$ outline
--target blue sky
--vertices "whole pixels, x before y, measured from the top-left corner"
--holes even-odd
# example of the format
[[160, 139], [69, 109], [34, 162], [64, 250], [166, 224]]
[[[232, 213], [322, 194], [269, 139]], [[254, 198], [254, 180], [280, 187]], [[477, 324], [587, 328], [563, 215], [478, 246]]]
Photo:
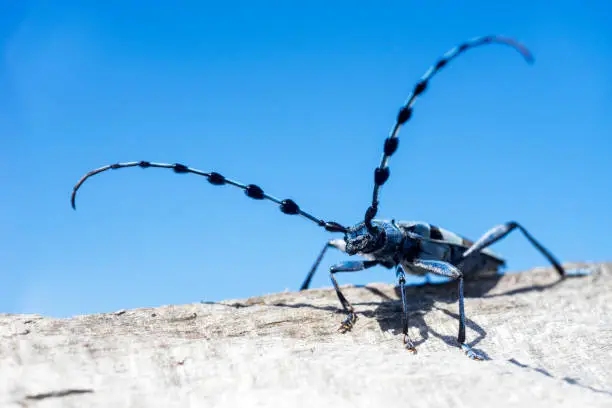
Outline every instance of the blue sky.
[[[0, 312], [66, 316], [131, 308], [246, 297], [287, 290], [297, 290], [322, 245], [332, 235], [308, 221], [284, 215], [272, 203], [249, 200], [239, 189], [212, 186], [202, 178], [154, 169], [126, 169], [93, 177], [80, 189], [76, 213], [68, 203], [73, 185], [89, 170], [109, 163], [138, 160], [179, 162], [245, 182], [258, 184], [275, 197], [290, 198], [317, 216], [347, 224], [358, 223], [370, 201], [373, 173], [397, 111], [418, 79], [441, 54], [459, 42], [484, 34], [502, 34], [518, 39], [532, 50], [536, 64], [529, 66], [510, 48], [492, 45], [468, 51], [437, 76], [415, 107], [413, 119], [401, 132], [399, 149], [390, 162], [391, 176], [381, 193], [380, 217], [428, 221], [475, 239], [495, 224], [517, 219], [563, 261], [610, 261], [612, 150], [612, 5], [608, 2], [558, 1], [553, 8], [537, 2], [395, 2], [280, 2], [180, 2], [156, 2], [144, 9], [141, 2], [22, 2], [2, 2], [0, 17], [0, 176], [3, 194], [0, 204]], [[518, 233], [492, 247], [507, 258], [510, 271], [546, 265], [546, 260]], [[394, 271], [378, 268], [338, 278], [343, 283], [394, 282]], [[330, 252], [313, 282], [313, 287], [330, 287], [327, 267], [347, 257]]]

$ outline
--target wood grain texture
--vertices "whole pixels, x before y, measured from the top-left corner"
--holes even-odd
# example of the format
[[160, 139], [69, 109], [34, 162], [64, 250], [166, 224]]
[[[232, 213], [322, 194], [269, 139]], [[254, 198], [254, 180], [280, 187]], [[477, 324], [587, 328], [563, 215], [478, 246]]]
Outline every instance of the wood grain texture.
[[[414, 356], [402, 348], [400, 304], [396, 286], [374, 283], [365, 287], [346, 286], [346, 293], [360, 316], [353, 331], [343, 335], [335, 331], [344, 317], [333, 289], [288, 292], [211, 304], [174, 305], [60, 319], [31, 315], [0, 315], [0, 407], [236, 407], [379, 407], [597, 407], [612, 407], [612, 263], [588, 264], [597, 268], [592, 276], [559, 281], [553, 269], [539, 268], [518, 274], [466, 283], [467, 341], [490, 358], [480, 362], [467, 359], [455, 345], [458, 321], [455, 284], [410, 287], [410, 332], [419, 352]], [[565, 264], [569, 268], [586, 264]]]

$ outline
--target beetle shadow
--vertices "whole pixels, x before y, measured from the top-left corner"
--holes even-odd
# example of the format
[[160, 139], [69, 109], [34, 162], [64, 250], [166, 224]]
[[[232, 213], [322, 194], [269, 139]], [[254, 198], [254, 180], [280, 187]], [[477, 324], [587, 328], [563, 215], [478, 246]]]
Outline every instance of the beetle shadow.
[[[442, 341], [450, 347], [460, 347], [457, 338], [460, 318], [458, 307], [458, 281], [448, 281], [434, 284], [430, 283], [406, 286], [405, 293], [408, 310], [408, 326], [411, 339], [415, 348], [424, 343], [432, 336]], [[362, 312], [363, 315], [375, 319], [383, 332], [389, 332], [395, 335], [403, 334], [402, 320], [403, 310], [400, 288], [397, 284], [394, 288], [394, 298], [373, 287], [362, 287], [383, 299], [374, 310]], [[497, 285], [502, 276], [495, 276], [488, 278], [464, 282], [464, 298], [470, 298], [482, 297]], [[425, 315], [434, 310], [442, 312], [456, 323], [456, 330], [451, 333], [441, 333], [426, 322]], [[486, 337], [487, 332], [467, 315], [465, 317], [466, 331], [471, 331], [477, 333], [476, 338], [466, 343], [485, 358], [489, 359], [485, 352], [474, 347]], [[436, 305], [441, 303], [456, 306], [456, 313]], [[413, 336], [415, 329], [418, 333], [418, 337]]]
[[[457, 336], [459, 324], [458, 303], [458, 285], [457, 280], [439, 283], [428, 283], [420, 285], [405, 285], [405, 291], [408, 305], [409, 315], [408, 320], [410, 333], [417, 329], [420, 337], [416, 342], [413, 338], [413, 344], [417, 346], [427, 341], [430, 335], [436, 337], [452, 347], [458, 347]], [[402, 317], [403, 311], [400, 288], [397, 284], [394, 288], [394, 298], [375, 287], [364, 285], [355, 285], [355, 287], [366, 290], [378, 297], [379, 301], [351, 302], [357, 315], [375, 319], [382, 331], [391, 333], [395, 335], [402, 333]], [[457, 322], [457, 331], [452, 334], [445, 334], [438, 332], [427, 324], [425, 320], [425, 315], [432, 310], [438, 310]], [[501, 276], [480, 278], [477, 282], [469, 281], [464, 283], [464, 298], [481, 297], [496, 286]], [[298, 308], [304, 307], [331, 312], [341, 315], [346, 314], [341, 306], [322, 306], [305, 303], [290, 303], [276, 302], [268, 305], [277, 307]], [[487, 333], [483, 328], [466, 316], [466, 329], [471, 330], [477, 333], [477, 338], [466, 344], [473, 347], [486, 337]], [[457, 314], [436, 306], [439, 302], [457, 305]], [[372, 310], [359, 310], [361, 306], [377, 306]], [[490, 358], [482, 350], [474, 349], [486, 359]], [[246, 305], [238, 304], [233, 304], [232, 307], [246, 307]]]
[[[405, 291], [408, 307], [408, 325], [410, 335], [416, 329], [420, 335], [417, 339], [410, 337], [416, 347], [428, 340], [430, 336], [436, 337], [452, 347], [458, 347], [457, 337], [460, 318], [459, 313], [458, 282], [451, 279], [434, 283], [428, 280], [423, 284], [405, 286]], [[563, 282], [563, 279], [557, 279], [552, 282], [543, 284], [534, 284], [527, 286], [496, 293], [490, 293], [507, 274], [503, 273], [475, 278], [467, 278], [464, 282], [464, 298], [490, 298], [514, 295], [531, 292], [541, 292], [552, 288]], [[394, 288], [395, 299], [391, 297], [374, 287], [365, 286], [361, 287], [380, 297], [382, 301], [375, 310], [362, 312], [363, 315], [376, 319], [382, 331], [387, 331], [397, 335], [403, 333], [402, 322], [403, 311], [400, 288], [397, 284]], [[456, 331], [450, 335], [438, 332], [425, 322], [425, 315], [433, 310], [440, 311], [456, 322]], [[471, 331], [477, 334], [476, 338], [466, 343], [488, 359], [486, 352], [473, 348], [486, 337], [487, 332], [475, 322], [469, 318], [469, 311], [466, 311], [465, 321], [467, 334]], [[441, 303], [447, 304], [454, 312], [436, 305]]]
[[[460, 319], [458, 307], [458, 282], [453, 280], [405, 285], [405, 292], [408, 305], [408, 323], [412, 341], [415, 346], [425, 343], [432, 336], [441, 340], [450, 347], [458, 347], [457, 337]], [[403, 310], [399, 285], [394, 286], [394, 297], [372, 286], [362, 285], [356, 285], [356, 287], [366, 290], [378, 297], [381, 301], [358, 302], [352, 303], [356, 310], [355, 314], [375, 319], [382, 331], [391, 333], [395, 335], [402, 334], [402, 320]], [[523, 293], [544, 291], [562, 283], [561, 279], [545, 284], [537, 284], [496, 293], [490, 293], [507, 273], [464, 280], [464, 295], [465, 299], [474, 298], [491, 298], [503, 296], [510, 296]], [[456, 323], [456, 331], [446, 334], [438, 331], [426, 323], [425, 316], [433, 310], [442, 312]], [[485, 329], [469, 318], [469, 311], [467, 311], [465, 319], [467, 334], [476, 333], [476, 337], [466, 343], [488, 360], [488, 355], [483, 351], [474, 347], [488, 335]], [[345, 313], [341, 306], [317, 306], [304, 303], [294, 304], [274, 303], [280, 307], [307, 307], [334, 312], [341, 315]], [[377, 306], [372, 310], [360, 311], [358, 306]], [[442, 303], [450, 306], [445, 308], [436, 306]], [[413, 336], [415, 329], [418, 333], [418, 337]]]
[[[458, 347], [457, 337], [460, 318], [458, 311], [458, 281], [449, 280], [435, 283], [415, 284], [405, 285], [405, 292], [408, 305], [408, 316], [409, 332], [412, 336], [416, 328], [419, 334], [418, 338], [411, 337], [414, 345], [418, 346], [424, 343], [432, 336], [441, 340], [451, 347]], [[355, 314], [375, 319], [383, 332], [389, 332], [395, 335], [402, 334], [402, 319], [403, 311], [400, 288], [397, 284], [394, 288], [393, 297], [373, 286], [361, 285], [354, 286], [366, 290], [378, 297], [378, 301], [354, 302]], [[513, 289], [504, 292], [489, 294], [506, 274], [495, 275], [464, 280], [464, 298], [490, 298], [502, 296], [508, 296], [535, 291], [540, 292], [551, 288], [561, 283], [561, 279], [545, 284], [539, 284]], [[440, 311], [456, 322], [456, 331], [448, 334], [440, 333], [426, 323], [425, 316], [433, 310]], [[478, 335], [467, 344], [488, 360], [489, 358], [485, 352], [474, 347], [487, 336], [487, 332], [475, 322], [469, 318], [469, 313], [465, 318], [467, 334], [474, 332]], [[278, 307], [297, 308], [309, 308], [331, 312], [341, 315], [345, 313], [340, 304], [336, 306], [321, 306], [304, 303], [290, 303], [276, 302], [267, 305]], [[243, 303], [225, 304], [230, 307], [246, 307], [251, 306]], [[436, 305], [442, 303], [456, 310], [450, 311]], [[377, 306], [372, 310], [359, 310], [361, 306]]]

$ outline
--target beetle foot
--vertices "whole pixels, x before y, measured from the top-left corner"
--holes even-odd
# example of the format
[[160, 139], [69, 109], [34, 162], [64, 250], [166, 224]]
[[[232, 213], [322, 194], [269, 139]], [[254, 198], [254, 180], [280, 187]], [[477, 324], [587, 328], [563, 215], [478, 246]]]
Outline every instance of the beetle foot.
[[565, 277], [580, 277], [592, 275], [595, 271], [593, 267], [588, 267], [586, 268], [580, 268], [566, 269], [565, 272]]
[[404, 344], [407, 350], [412, 353], [415, 354], [417, 353], [417, 350], [414, 344], [410, 338], [406, 333], [404, 336], [403, 342], [404, 340]]
[[347, 316], [345, 320], [342, 321], [340, 326], [338, 329], [341, 333], [345, 333], [353, 328], [354, 323], [357, 321], [357, 316], [354, 312], [350, 312]]
[[486, 359], [482, 355], [475, 351], [468, 345], [462, 342], [461, 347], [461, 348], [464, 352], [470, 359], [477, 360], [482, 360]]

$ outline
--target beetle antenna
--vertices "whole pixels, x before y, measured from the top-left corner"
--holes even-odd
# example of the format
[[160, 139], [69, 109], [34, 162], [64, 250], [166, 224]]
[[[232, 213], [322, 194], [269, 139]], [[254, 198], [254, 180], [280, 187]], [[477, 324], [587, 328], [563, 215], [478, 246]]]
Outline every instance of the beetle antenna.
[[400, 127], [404, 124], [411, 118], [414, 104], [418, 96], [422, 94], [427, 88], [429, 80], [452, 60], [467, 50], [482, 45], [496, 43], [502, 44], [510, 46], [519, 52], [530, 65], [534, 60], [532, 54], [525, 46], [510, 38], [496, 35], [484, 36], [474, 38], [449, 50], [433, 65], [428, 70], [417, 83], [404, 106], [399, 111], [395, 123], [389, 136], [385, 141], [384, 146], [384, 151], [380, 165], [375, 169], [374, 178], [374, 186], [372, 203], [365, 213], [365, 223], [369, 231], [373, 233], [375, 229], [371, 222], [376, 215], [378, 210], [378, 197], [380, 187], [386, 182], [389, 177], [388, 161], [390, 157], [397, 149], [399, 141], [398, 136]]
[[304, 211], [291, 199], [280, 200], [267, 194], [258, 186], [254, 184], [245, 185], [236, 181], [231, 180], [218, 173], [214, 172], [207, 173], [200, 170], [194, 169], [179, 163], [172, 164], [160, 163], [156, 163], [145, 161], [136, 162], [118, 163], [104, 166], [91, 171], [80, 179], [73, 189], [71, 200], [72, 207], [76, 210], [75, 201], [77, 191], [85, 181], [90, 177], [108, 170], [114, 170], [122, 168], [134, 167], [147, 168], [163, 168], [170, 169], [179, 174], [190, 173], [206, 177], [211, 184], [216, 185], [223, 185], [228, 184], [242, 189], [248, 197], [258, 200], [266, 199], [279, 205], [281, 212], [290, 215], [299, 215], [313, 222], [331, 232], [346, 232], [347, 228], [335, 222], [329, 222], [318, 218]]

